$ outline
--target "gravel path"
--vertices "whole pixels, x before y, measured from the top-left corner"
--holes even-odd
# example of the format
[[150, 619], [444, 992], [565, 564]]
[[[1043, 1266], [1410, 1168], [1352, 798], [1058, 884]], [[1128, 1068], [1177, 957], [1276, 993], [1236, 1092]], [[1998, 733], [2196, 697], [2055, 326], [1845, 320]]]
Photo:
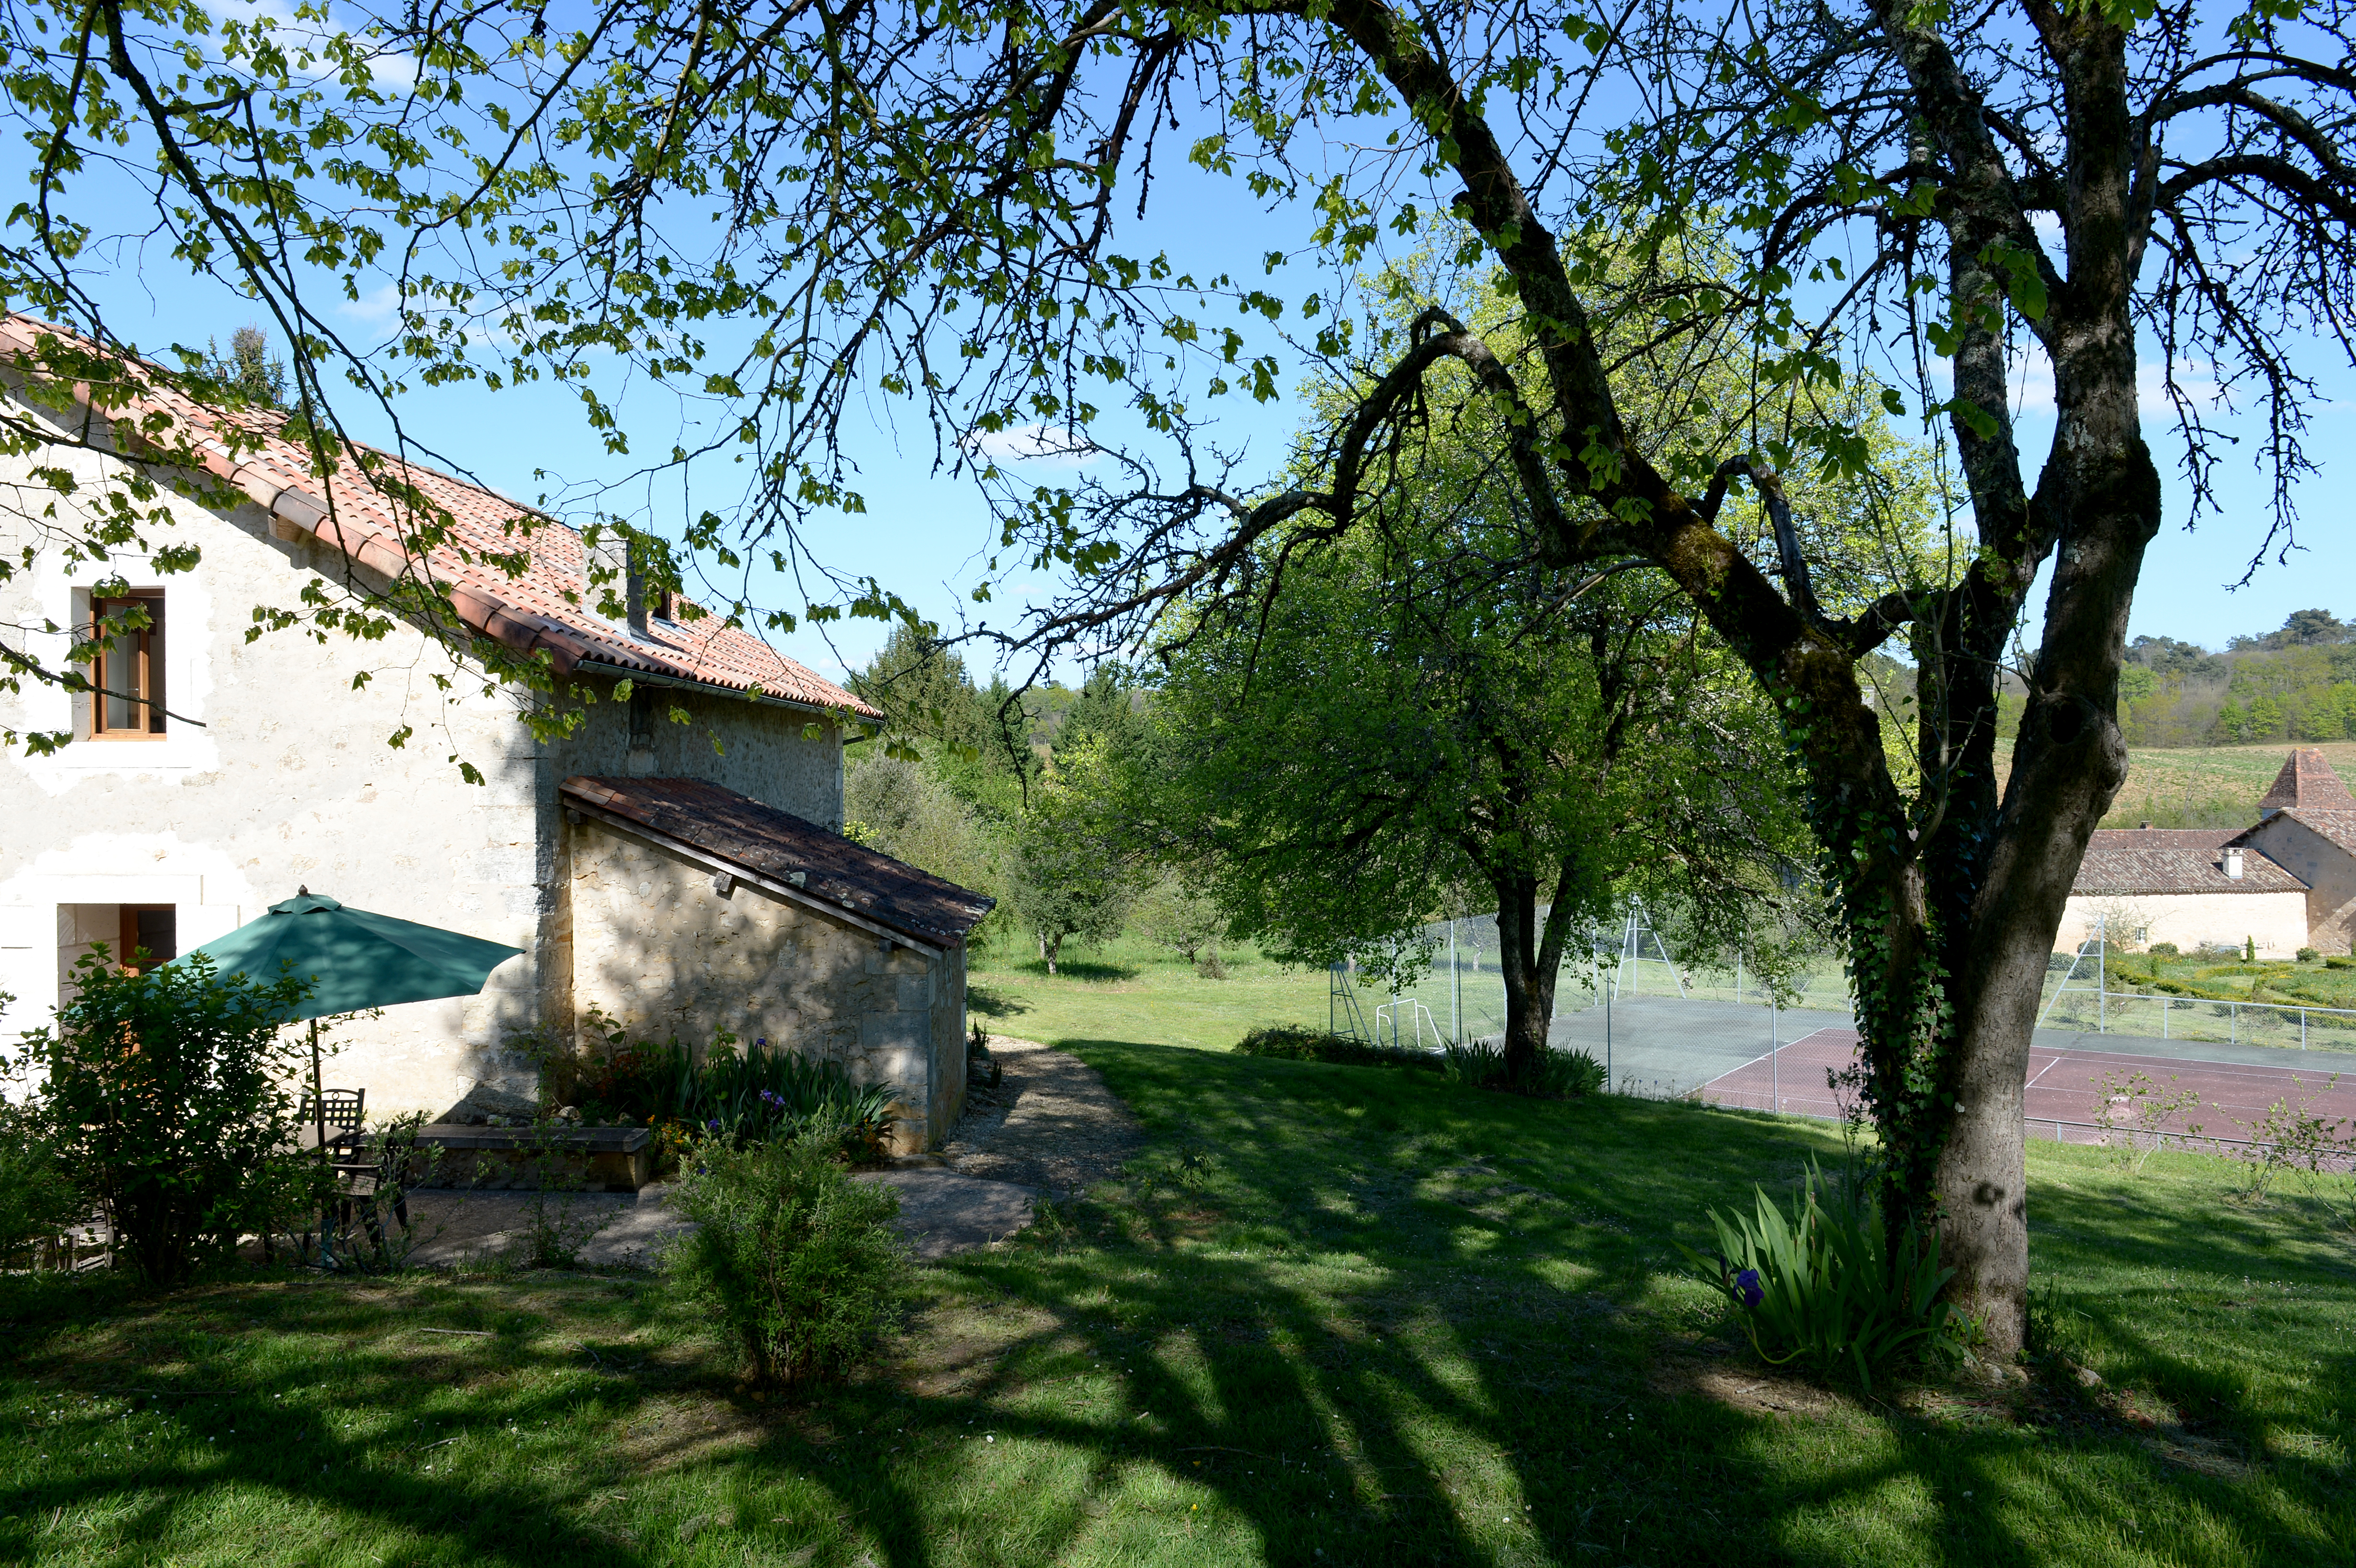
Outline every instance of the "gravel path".
[[993, 1106], [983, 1105], [977, 1095], [938, 1157], [959, 1175], [1018, 1183], [1059, 1199], [1110, 1178], [1144, 1146], [1143, 1132], [1095, 1071], [1074, 1056], [1033, 1041], [993, 1038], [989, 1050], [1004, 1073]]

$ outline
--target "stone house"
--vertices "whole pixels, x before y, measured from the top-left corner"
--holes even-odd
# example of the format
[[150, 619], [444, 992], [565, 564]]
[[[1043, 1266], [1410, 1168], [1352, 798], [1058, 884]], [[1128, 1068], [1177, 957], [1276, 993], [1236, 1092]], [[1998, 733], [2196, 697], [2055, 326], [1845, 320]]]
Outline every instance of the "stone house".
[[[844, 747], [882, 714], [744, 631], [631, 583], [619, 617], [601, 613], [583, 536], [494, 492], [386, 454], [386, 468], [447, 517], [446, 538], [421, 550], [379, 484], [348, 468], [321, 480], [301, 449], [252, 425], [233, 455], [226, 416], [145, 389], [109, 421], [85, 387], [62, 409], [20, 393], [43, 324], [0, 316], [0, 389], [16, 421], [44, 421], [61, 443], [0, 460], [0, 552], [34, 560], [0, 587], [0, 621], [54, 661], [70, 639], [117, 607], [92, 591], [119, 573], [151, 624], [117, 639], [91, 672], [99, 699], [34, 684], [0, 699], [0, 727], [71, 735], [49, 756], [8, 747], [0, 767], [0, 1037], [45, 1022], [94, 943], [169, 957], [237, 927], [304, 884], [357, 905], [522, 947], [477, 997], [402, 1007], [336, 1025], [331, 1082], [367, 1087], [371, 1111], [444, 1111], [479, 1084], [528, 1089], [529, 1067], [507, 1047], [517, 1030], [571, 1039], [581, 998], [693, 1042], [755, 1016], [772, 1041], [830, 1053], [900, 1085], [906, 1141], [939, 1136], [962, 1107], [963, 939], [988, 903], [929, 880], [841, 838]], [[618, 858], [653, 852], [567, 792], [567, 780], [680, 791], [707, 812], [756, 813], [780, 843], [737, 873], [751, 892], [703, 896], [711, 931], [672, 908], [658, 926], [612, 894]], [[210, 489], [242, 499], [208, 506], [151, 464], [171, 526], [147, 529], [153, 545], [198, 548], [194, 570], [167, 572], [144, 554], [75, 564], [37, 543], [45, 507], [80, 507], [144, 453], [124, 413], [196, 432]], [[249, 637], [255, 605], [303, 605], [305, 589], [388, 592], [403, 583], [443, 613], [401, 616], [378, 640], [292, 629]], [[454, 679], [453, 645], [487, 638], [543, 662], [547, 689]], [[798, 901], [762, 881], [787, 853], [806, 861], [823, 895]], [[542, 740], [524, 720], [560, 703], [579, 713], [571, 732]], [[786, 929], [762, 969], [736, 933]], [[38, 465], [69, 468], [85, 485], [69, 496], [40, 482]], [[716, 943], [732, 954], [724, 982], [701, 962]], [[595, 848], [583, 869], [569, 807]], [[791, 909], [747, 920], [747, 897]], [[637, 969], [625, 986], [609, 967], [626, 952]]]
[[2262, 957], [2289, 958], [2303, 947], [2346, 953], [2356, 932], [2356, 801], [2319, 749], [2300, 749], [2291, 753], [2259, 806], [2260, 821], [2244, 829], [2104, 829], [2094, 833], [2075, 880], [2060, 935], [2065, 944], [2084, 941], [2106, 925], [2113, 941], [2137, 947], [2168, 941], [2187, 951], [2206, 944], [2239, 947], [2249, 942]]
[[2270, 859], [2306, 883], [2306, 944], [2325, 953], [2344, 954], [2356, 949], [2356, 800], [2319, 750], [2304, 749], [2294, 752], [2260, 805], [2261, 820], [2232, 841]]

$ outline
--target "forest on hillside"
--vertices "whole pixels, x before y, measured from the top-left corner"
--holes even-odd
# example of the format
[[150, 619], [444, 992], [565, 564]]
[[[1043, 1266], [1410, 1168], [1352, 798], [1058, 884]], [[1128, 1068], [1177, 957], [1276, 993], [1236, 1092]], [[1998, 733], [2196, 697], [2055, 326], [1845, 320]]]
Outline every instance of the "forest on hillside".
[[2356, 738], [2356, 628], [2321, 609], [2294, 611], [2280, 629], [2259, 635], [2236, 637], [2220, 653], [2166, 636], [2137, 636], [2129, 645], [2120, 688], [2120, 720], [2130, 747], [2158, 748], [2330, 741]]

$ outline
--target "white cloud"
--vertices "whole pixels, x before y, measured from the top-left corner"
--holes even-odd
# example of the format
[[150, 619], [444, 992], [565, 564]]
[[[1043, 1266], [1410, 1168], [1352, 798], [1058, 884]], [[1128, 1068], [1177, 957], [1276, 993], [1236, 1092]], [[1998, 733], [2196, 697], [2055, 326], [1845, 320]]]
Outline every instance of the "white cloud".
[[338, 308], [344, 315], [370, 325], [388, 325], [398, 320], [401, 304], [400, 290], [395, 283], [386, 283], [373, 289], [363, 291], [358, 300], [346, 300]]
[[1032, 423], [995, 432], [975, 432], [965, 438], [965, 449], [971, 454], [994, 461], [1042, 464], [1059, 467], [1080, 467], [1096, 461], [1099, 452], [1085, 435], [1066, 427]]
[[[2034, 416], [2050, 417], [2056, 411], [2056, 391], [2052, 364], [2040, 346], [2028, 339], [2015, 357], [2010, 375], [2011, 405], [2014, 417]], [[2147, 418], [2173, 418], [2174, 410], [2166, 389], [2167, 370], [2161, 361], [2147, 359], [2138, 361], [2136, 379], [2138, 410]], [[2223, 393], [2212, 363], [2204, 360], [2178, 360], [2174, 368], [2175, 382], [2195, 406], [2214, 406]], [[1951, 375], [1942, 375], [1943, 391], [1952, 384]]]

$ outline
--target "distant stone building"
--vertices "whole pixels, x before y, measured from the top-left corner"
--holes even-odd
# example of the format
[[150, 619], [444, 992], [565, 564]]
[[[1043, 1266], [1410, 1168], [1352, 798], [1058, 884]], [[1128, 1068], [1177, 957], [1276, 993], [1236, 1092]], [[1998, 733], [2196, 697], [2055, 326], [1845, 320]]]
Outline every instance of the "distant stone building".
[[2103, 829], [2094, 833], [2075, 880], [2060, 935], [2065, 944], [2083, 942], [2105, 929], [2113, 942], [2136, 948], [2168, 941], [2181, 949], [2252, 944], [2263, 957], [2288, 958], [2303, 946], [2344, 954], [2356, 935], [2356, 800], [2319, 750], [2301, 749], [2292, 752], [2260, 805], [2260, 822], [2244, 829]]

